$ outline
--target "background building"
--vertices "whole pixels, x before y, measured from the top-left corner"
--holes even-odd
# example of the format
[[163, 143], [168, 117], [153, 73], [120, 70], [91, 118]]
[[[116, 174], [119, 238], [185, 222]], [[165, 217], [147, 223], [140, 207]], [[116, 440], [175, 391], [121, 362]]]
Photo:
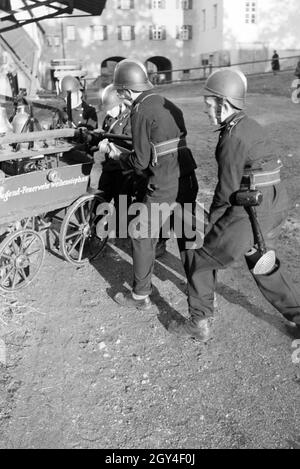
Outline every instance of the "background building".
[[[45, 19], [39, 23], [25, 26], [26, 36], [18, 30], [11, 32], [9, 40], [19, 49], [18, 57], [26, 57], [30, 51], [35, 51], [34, 62], [37, 68], [37, 74], [44, 88], [53, 88], [53, 70], [51, 71], [51, 61], [70, 60], [76, 63], [81, 63], [91, 81], [101, 76], [100, 84], [110, 83], [115, 63], [124, 58], [137, 58], [146, 64], [150, 72], [159, 72], [152, 77], [159, 82], [189, 78], [198, 78], [207, 74], [212, 66], [225, 66], [246, 63], [241, 67], [245, 72], [266, 71], [270, 69], [270, 59], [275, 49], [279, 52], [282, 67], [289, 66], [294, 67], [294, 62], [283, 58], [299, 54], [300, 48], [299, 34], [300, 14], [297, 0], [286, 0], [283, 5], [281, 0], [108, 0], [101, 15], [90, 16], [81, 10], [74, 10], [72, 15], [65, 13], [53, 19]], [[76, 3], [96, 5], [100, 0]], [[12, 4], [21, 2], [21, 0], [11, 0]], [[43, 7], [46, 14], [50, 7]], [[258, 59], [263, 62], [254, 64]]]
[[[201, 65], [201, 60], [194, 32], [198, 27], [197, 23], [200, 13], [200, 2], [196, 0], [107, 0], [105, 9], [100, 17], [81, 17], [61, 18], [59, 24], [48, 21], [45, 27], [46, 31], [46, 42], [43, 53], [42, 60], [62, 58], [73, 58], [82, 61], [83, 65], [88, 71], [89, 76], [97, 77], [101, 74], [110, 79], [115, 63], [124, 58], [136, 58], [146, 63], [149, 71], [159, 71], [197, 67]], [[170, 73], [165, 75], [160, 74], [160, 80], [173, 78]]]

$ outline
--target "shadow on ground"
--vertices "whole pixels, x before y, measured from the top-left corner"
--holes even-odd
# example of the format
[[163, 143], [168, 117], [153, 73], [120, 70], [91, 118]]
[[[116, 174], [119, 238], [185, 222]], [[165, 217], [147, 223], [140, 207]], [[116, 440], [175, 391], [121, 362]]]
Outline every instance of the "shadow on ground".
[[[184, 271], [180, 259], [168, 251], [155, 262], [154, 275], [162, 282], [172, 282], [179, 292], [171, 299], [164, 298], [156, 286], [153, 287], [152, 301], [159, 311], [157, 317], [167, 331], [171, 321], [181, 322], [187, 314], [186, 289], [186, 282], [184, 276]], [[104, 252], [96, 259], [91, 264], [110, 286], [107, 290], [108, 296], [113, 299], [117, 293], [124, 290], [124, 285], [131, 285], [132, 281], [132, 264], [125, 259], [131, 256], [131, 248], [129, 240], [116, 240], [115, 246], [117, 247], [119, 254], [117, 254], [114, 245], [107, 244]], [[253, 316], [262, 320], [286, 335], [294, 337], [298, 337], [298, 332], [292, 327], [285, 324], [280, 316], [270, 314], [261, 307], [250, 301], [248, 297], [243, 293], [221, 282], [218, 282], [216, 293], [224, 298], [230, 304], [238, 305]], [[117, 271], [116, 264], [118, 265]]]

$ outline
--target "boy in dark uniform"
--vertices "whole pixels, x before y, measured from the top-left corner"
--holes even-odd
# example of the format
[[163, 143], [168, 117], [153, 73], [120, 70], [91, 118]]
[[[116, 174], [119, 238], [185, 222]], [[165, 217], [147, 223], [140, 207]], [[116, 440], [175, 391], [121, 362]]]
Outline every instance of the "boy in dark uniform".
[[[128, 208], [133, 198], [137, 201], [141, 201], [144, 196], [146, 181], [145, 176], [141, 172], [137, 173], [132, 168], [124, 170], [119, 160], [110, 158], [110, 149], [107, 139], [100, 141], [98, 152], [94, 153], [94, 164], [90, 176], [90, 188], [96, 190], [102, 191], [104, 199], [109, 203], [113, 198], [116, 211], [116, 219], [119, 220], [119, 214], [118, 209], [120, 196], [126, 197], [126, 203]], [[117, 93], [115, 88], [112, 83], [106, 87], [102, 92], [101, 97], [101, 107], [106, 113], [102, 126], [103, 132], [107, 133], [132, 137], [130, 120], [131, 106], [130, 102], [120, 98]], [[156, 247], [156, 257], [163, 255], [166, 250], [166, 240], [161, 237]], [[116, 146], [118, 149], [123, 151], [123, 153], [132, 151], [132, 143], [125, 141]]]
[[[54, 122], [54, 127], [59, 126], [68, 126], [74, 128], [78, 128], [83, 127], [89, 130], [95, 130], [98, 126], [98, 120], [96, 110], [93, 106], [89, 105], [83, 98], [83, 88], [78, 78], [68, 75], [62, 79], [60, 86], [61, 90], [61, 95], [67, 103], [67, 107], [64, 107], [62, 115], [59, 113], [56, 118], [57, 122]], [[90, 150], [90, 146], [86, 144], [78, 144], [69, 152], [65, 153], [64, 157], [69, 164], [88, 163], [93, 163], [93, 158], [89, 151]], [[70, 98], [70, 102], [68, 104], [68, 94]]]
[[[71, 102], [72, 124], [75, 128], [81, 127], [85, 127], [89, 130], [95, 130], [98, 126], [98, 120], [96, 111], [95, 107], [91, 106], [84, 100], [83, 95], [83, 89], [81, 84], [78, 78], [72, 76], [67, 75], [62, 79], [60, 87], [61, 87], [61, 95], [66, 101], [68, 92], [71, 92]], [[67, 115], [67, 108], [65, 108], [64, 120], [66, 124], [70, 116]]]
[[[105, 199], [109, 203], [113, 198], [116, 206], [120, 194], [126, 195], [129, 189], [126, 186], [129, 181], [129, 175], [124, 175], [119, 161], [116, 161], [109, 157], [109, 141], [106, 139], [99, 142], [99, 149], [94, 155], [94, 163], [90, 177], [90, 188], [102, 191]], [[106, 114], [102, 126], [102, 132], [119, 135], [123, 135], [131, 137], [130, 118], [130, 107], [122, 100], [118, 96], [116, 90], [112, 84], [103, 89], [101, 96], [101, 106]], [[130, 151], [132, 147], [130, 143], [123, 141], [124, 150]]]
[[225, 268], [244, 255], [249, 269], [259, 289], [266, 299], [289, 321], [300, 327], [300, 296], [284, 272], [278, 257], [267, 272], [259, 274], [255, 268], [261, 256], [257, 247], [248, 211], [242, 206], [235, 205], [237, 191], [242, 188], [246, 190], [259, 190], [263, 196], [262, 202], [257, 208], [258, 219], [262, 233], [268, 248], [274, 249], [275, 242], [288, 211], [288, 197], [284, 186], [280, 179], [280, 163], [275, 156], [271, 144], [266, 140], [264, 129], [254, 120], [249, 118], [244, 112], [247, 83], [246, 76], [239, 71], [228, 69], [212, 72], [205, 85], [205, 100], [209, 117], [212, 123], [219, 126], [220, 135], [216, 151], [216, 158], [218, 166], [218, 181], [210, 210], [210, 224], [206, 233], [202, 248], [194, 251], [193, 267], [188, 278], [188, 298], [190, 318], [179, 324], [173, 322], [169, 330], [179, 335], [193, 337], [204, 341], [209, 338], [210, 328], [210, 319], [213, 315], [213, 304], [217, 270]]
[[[132, 102], [131, 121], [131, 127], [134, 152], [119, 157], [123, 169], [132, 169], [136, 172], [142, 172], [147, 180], [147, 189], [143, 199], [143, 210], [139, 218], [141, 229], [141, 237], [132, 236], [133, 266], [133, 289], [130, 295], [121, 293], [116, 295], [115, 300], [123, 306], [147, 309], [151, 307], [150, 295], [152, 291], [151, 279], [155, 257], [155, 248], [157, 244], [161, 225], [157, 227], [156, 233], [151, 230], [151, 217], [145, 216], [151, 212], [151, 206], [155, 204], [168, 203], [195, 203], [198, 187], [195, 172], [196, 165], [185, 139], [187, 133], [182, 112], [178, 107], [168, 100], [154, 93], [145, 68], [140, 62], [125, 59], [116, 66], [113, 83], [120, 96]], [[179, 238], [178, 243], [184, 265], [188, 270], [188, 261], [183, 240]]]

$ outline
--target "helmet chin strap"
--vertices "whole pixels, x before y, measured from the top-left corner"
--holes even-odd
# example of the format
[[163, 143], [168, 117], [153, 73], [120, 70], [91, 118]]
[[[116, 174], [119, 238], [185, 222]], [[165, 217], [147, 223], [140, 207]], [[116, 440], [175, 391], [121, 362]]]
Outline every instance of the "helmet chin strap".
[[121, 104], [116, 106], [115, 106], [107, 111], [107, 114], [114, 118], [117, 118], [120, 114], [122, 111], [122, 106]]
[[132, 103], [134, 99], [132, 93], [132, 91], [128, 89], [123, 89], [122, 92], [122, 99], [125, 99], [131, 103]]
[[82, 95], [81, 91], [76, 91], [71, 93], [71, 108], [74, 109], [78, 107], [81, 104], [82, 100]]
[[218, 124], [222, 124], [222, 114], [223, 106], [225, 101], [224, 98], [218, 97], [216, 97], [216, 119]]

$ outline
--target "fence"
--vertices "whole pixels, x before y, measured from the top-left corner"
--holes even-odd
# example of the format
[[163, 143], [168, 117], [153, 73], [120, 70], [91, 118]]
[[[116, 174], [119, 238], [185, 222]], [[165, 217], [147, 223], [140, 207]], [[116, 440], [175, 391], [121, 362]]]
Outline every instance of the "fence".
[[[222, 66], [222, 67], [214, 65], [208, 65], [206, 66], [196, 67], [188, 69], [183, 69], [165, 70], [157, 72], [150, 72], [149, 75], [151, 81], [155, 84], [171, 83], [195, 80], [205, 80], [213, 70], [226, 67]], [[264, 59], [266, 60], [248, 61], [231, 64], [225, 68], [238, 68], [247, 75], [252, 75], [270, 72], [272, 71], [271, 63], [273, 59]], [[295, 70], [297, 63], [299, 60], [299, 55], [295, 56], [291, 56], [280, 58], [280, 71]], [[166, 78], [171, 76], [171, 80]]]

